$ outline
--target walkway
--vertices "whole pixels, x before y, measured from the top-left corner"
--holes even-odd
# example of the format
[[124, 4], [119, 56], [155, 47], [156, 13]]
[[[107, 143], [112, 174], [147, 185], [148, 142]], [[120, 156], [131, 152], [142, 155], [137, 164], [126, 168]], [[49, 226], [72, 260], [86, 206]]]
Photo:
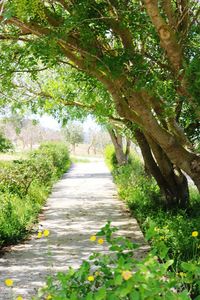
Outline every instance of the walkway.
[[144, 243], [143, 237], [135, 219], [130, 217], [122, 202], [116, 199], [116, 188], [112, 181], [112, 178], [103, 160], [93, 161], [85, 163], [78, 163], [72, 167], [69, 173], [65, 174], [63, 178], [55, 185], [52, 193], [44, 209], [40, 224], [40, 228], [51, 230], [48, 238], [37, 239], [37, 235], [33, 235], [27, 242], [13, 247], [11, 252], [5, 254], [0, 260], [0, 300], [11, 300], [10, 289], [4, 286], [3, 282], [6, 278], [10, 278], [14, 280], [14, 292], [15, 296], [21, 295], [25, 300], [30, 299], [37, 289], [43, 285], [47, 274], [66, 270], [69, 265], [76, 267], [80, 264], [82, 259], [86, 258], [89, 254], [96, 246], [89, 241], [89, 237], [97, 231], [110, 219], [113, 225], [120, 227], [120, 233], [130, 237], [144, 245], [140, 250], [143, 253], [147, 247]]

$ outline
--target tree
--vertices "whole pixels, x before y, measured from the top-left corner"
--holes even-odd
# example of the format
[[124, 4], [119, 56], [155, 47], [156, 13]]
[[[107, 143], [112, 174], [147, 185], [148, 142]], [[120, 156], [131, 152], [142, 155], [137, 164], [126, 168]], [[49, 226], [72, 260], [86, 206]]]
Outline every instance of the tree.
[[130, 152], [130, 144], [131, 146], [130, 139], [128, 138], [126, 138], [126, 147], [124, 152], [123, 138], [122, 134], [119, 132], [118, 128], [117, 128], [113, 126], [108, 126], [108, 131], [110, 135], [112, 143], [113, 143], [115, 151], [116, 158], [119, 165], [124, 165], [128, 163], [129, 156]]
[[188, 201], [187, 182], [182, 170], [186, 172], [200, 189], [200, 157], [194, 150], [187, 136], [187, 126], [184, 117], [185, 112], [191, 111], [189, 122], [193, 127], [192, 132], [197, 131], [199, 111], [196, 85], [198, 81], [198, 57], [199, 53], [198, 42], [198, 29], [199, 1], [166, 1], [146, 0], [144, 2], [119, 0], [73, 1], [47, 1], [43, 3], [38, 0], [30, 1], [28, 5], [22, 0], [14, 0], [3, 3], [2, 44], [1, 49], [5, 54], [3, 58], [1, 67], [4, 80], [8, 86], [8, 80], [15, 71], [20, 72], [27, 70], [34, 76], [37, 68], [46, 68], [63, 63], [69, 64], [91, 76], [100, 82], [111, 96], [118, 115], [131, 127], [133, 122], [141, 130], [153, 153], [158, 167], [168, 186], [170, 202]]
[[81, 125], [80, 124], [70, 123], [64, 128], [63, 127], [63, 131], [62, 131], [66, 141], [68, 143], [71, 145], [72, 145], [73, 152], [75, 153], [75, 149], [77, 145], [83, 142], [84, 138], [83, 133], [83, 129]]
[[89, 136], [87, 142], [89, 143], [88, 150], [88, 154], [90, 154], [90, 151], [92, 148], [95, 155], [98, 149], [101, 153], [103, 153], [106, 146], [107, 145], [110, 143], [110, 140], [108, 132], [105, 126], [101, 126], [100, 128], [89, 128], [88, 130], [88, 134]]

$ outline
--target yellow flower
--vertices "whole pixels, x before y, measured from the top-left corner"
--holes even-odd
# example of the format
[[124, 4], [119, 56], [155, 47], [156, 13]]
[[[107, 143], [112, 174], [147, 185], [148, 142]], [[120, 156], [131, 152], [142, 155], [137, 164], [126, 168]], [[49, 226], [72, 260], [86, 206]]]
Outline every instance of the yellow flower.
[[38, 239], [42, 238], [42, 232], [38, 232], [37, 238], [40, 238]]
[[100, 274], [97, 270], [95, 273], [96, 276], [99, 276]]
[[104, 239], [100, 238], [99, 240], [98, 238], [98, 244], [102, 245], [104, 243]]
[[181, 273], [180, 271], [179, 276], [183, 278], [184, 277], [186, 277], [186, 273], [182, 272]]
[[51, 300], [52, 298], [53, 297], [49, 294], [46, 298], [46, 300]]
[[94, 235], [90, 237], [90, 241], [92, 242], [96, 241], [96, 236]]
[[132, 277], [132, 273], [131, 272], [126, 270], [127, 271], [122, 271], [122, 276], [124, 280], [128, 280]]
[[4, 282], [7, 287], [12, 287], [13, 285], [13, 280], [11, 279], [6, 279]]
[[90, 282], [94, 281], [94, 277], [95, 276], [92, 275], [88, 276], [87, 280], [88, 278], [88, 282], [89, 280]]
[[193, 231], [192, 234], [193, 237], [197, 237], [198, 235], [198, 231]]
[[22, 300], [24, 299], [20, 296], [19, 296], [15, 299], [18, 300]]
[[43, 233], [44, 237], [48, 237], [50, 233], [50, 231], [46, 229], [43, 231]]

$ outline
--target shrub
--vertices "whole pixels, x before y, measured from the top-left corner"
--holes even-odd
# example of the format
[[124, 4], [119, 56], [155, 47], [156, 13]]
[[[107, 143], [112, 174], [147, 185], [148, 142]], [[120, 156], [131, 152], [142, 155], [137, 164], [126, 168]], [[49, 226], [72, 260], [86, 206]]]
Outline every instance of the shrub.
[[[190, 208], [186, 211], [176, 209], [168, 211], [163, 206], [161, 196], [158, 188], [154, 180], [145, 176], [142, 164], [136, 160], [135, 160], [133, 155], [131, 164], [121, 167], [117, 167], [113, 165], [112, 172], [117, 185], [120, 197], [125, 200], [131, 211], [138, 221], [145, 236], [147, 238], [151, 245], [153, 253], [158, 256], [161, 261], [165, 261], [167, 259], [173, 259], [173, 264], [170, 268], [176, 273], [184, 272], [185, 270], [183, 266], [186, 262], [194, 266], [191, 269], [199, 268], [199, 258], [200, 254], [199, 239], [198, 235], [196, 239], [192, 236], [192, 232], [199, 231], [200, 218], [199, 214], [200, 204], [200, 199], [199, 194], [195, 189], [191, 188], [191, 203]], [[200, 295], [200, 280], [199, 276], [191, 276], [189, 285], [194, 295]]]
[[106, 162], [109, 168], [112, 169], [115, 167], [113, 166], [117, 166], [117, 161], [115, 153], [114, 146], [110, 145], [107, 145], [105, 149], [105, 154], [104, 152]]
[[1, 212], [0, 219], [0, 246], [15, 243], [26, 235], [32, 224], [36, 221], [38, 212], [39, 212], [46, 199], [54, 181], [56, 180], [66, 171], [70, 164], [70, 162], [67, 148], [64, 144], [47, 144], [43, 145], [37, 150], [30, 154], [27, 160], [17, 160], [12, 163], [0, 164], [0, 208]]
[[[168, 260], [164, 263], [160, 264], [157, 256], [150, 254], [144, 259], [140, 261], [134, 258], [134, 251], [139, 247], [128, 239], [114, 235], [116, 228], [107, 223], [96, 235], [91, 237], [91, 241], [95, 242], [95, 240], [100, 238], [101, 242], [99, 246], [101, 252], [96, 252], [90, 255], [89, 259], [84, 261], [80, 267], [76, 270], [70, 267], [66, 273], [58, 273], [56, 276], [48, 278], [46, 287], [39, 291], [38, 297], [33, 299], [82, 300], [142, 300], [155, 299], [184, 300], [191, 299], [189, 295], [189, 291], [184, 287], [182, 278], [171, 272], [168, 268], [173, 264], [173, 260]], [[102, 254], [103, 240], [106, 244], [107, 253]]]
[[8, 139], [0, 132], [0, 152], [4, 153], [9, 151], [10, 150], [14, 150], [14, 147], [11, 141]]

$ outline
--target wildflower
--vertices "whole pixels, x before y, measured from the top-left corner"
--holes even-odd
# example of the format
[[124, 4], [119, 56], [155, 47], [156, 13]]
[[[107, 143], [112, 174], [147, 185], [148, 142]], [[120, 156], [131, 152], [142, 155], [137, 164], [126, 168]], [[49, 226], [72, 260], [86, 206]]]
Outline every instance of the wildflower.
[[19, 296], [15, 299], [18, 300], [23, 300], [22, 296]]
[[49, 294], [46, 298], [46, 300], [51, 300], [52, 298], [53, 297]]
[[44, 237], [48, 237], [50, 233], [50, 231], [46, 229], [43, 231], [43, 233]]
[[198, 231], [193, 231], [192, 234], [193, 237], [197, 237], [198, 235]]
[[4, 282], [7, 287], [12, 287], [13, 285], [13, 280], [11, 279], [6, 279]]
[[180, 271], [179, 276], [183, 278], [184, 277], [186, 277], [186, 273], [182, 272], [181, 273]]
[[96, 271], [95, 274], [97, 276], [101, 275], [100, 274], [100, 272]]
[[102, 245], [104, 243], [104, 239], [100, 238], [99, 240], [98, 238], [98, 244]]
[[40, 238], [38, 239], [42, 238], [42, 232], [38, 232], [37, 238]]
[[92, 242], [96, 241], [96, 236], [94, 235], [90, 237], [90, 241]]
[[88, 278], [88, 281], [93, 282], [94, 281], [94, 277], [95, 276], [92, 275], [88, 276], [87, 280]]
[[132, 273], [131, 272], [126, 270], [127, 271], [122, 271], [122, 276], [124, 280], [128, 280], [132, 277]]

